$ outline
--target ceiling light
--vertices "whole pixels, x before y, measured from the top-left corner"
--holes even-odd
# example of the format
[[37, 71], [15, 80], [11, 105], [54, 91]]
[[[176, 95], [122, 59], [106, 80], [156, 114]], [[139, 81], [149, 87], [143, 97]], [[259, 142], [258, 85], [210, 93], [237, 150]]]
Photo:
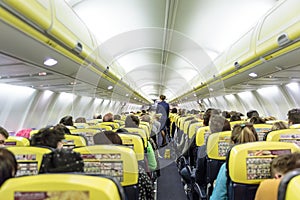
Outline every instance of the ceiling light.
[[252, 71], [249, 75], [249, 76], [255, 78], [253, 77], [257, 77], [257, 74], [253, 72]]
[[70, 82], [70, 85], [76, 85], [78, 83], [74, 81], [75, 82]]
[[48, 74], [45, 72], [39, 72], [38, 75], [41, 76], [46, 76]]
[[130, 95], [128, 94], [124, 95], [127, 97]]
[[194, 98], [195, 97], [198, 95], [194, 94]]
[[46, 60], [45, 58], [44, 65], [49, 66], [53, 66], [57, 64], [58, 62], [58, 61], [52, 58], [47, 58]]
[[113, 89], [113, 86], [110, 85], [110, 87], [109, 85], [107, 89], [109, 90]]

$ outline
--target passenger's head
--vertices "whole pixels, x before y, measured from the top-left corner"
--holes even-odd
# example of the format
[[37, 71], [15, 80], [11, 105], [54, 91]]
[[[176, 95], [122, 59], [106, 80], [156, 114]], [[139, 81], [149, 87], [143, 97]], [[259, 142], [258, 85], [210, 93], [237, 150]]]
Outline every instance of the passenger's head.
[[9, 132], [8, 134], [7, 130], [0, 126], [0, 147], [3, 146], [4, 146], [5, 142], [5, 141], [9, 136]]
[[300, 153], [294, 153], [290, 154], [283, 154], [276, 157], [271, 161], [271, 173], [272, 177], [276, 178], [280, 178], [286, 174], [288, 172], [294, 170], [292, 169], [300, 168]]
[[13, 153], [10, 151], [4, 148], [0, 148], [0, 186], [8, 179], [14, 177], [17, 171], [18, 167], [18, 165], [15, 157]]
[[177, 108], [176, 109], [175, 107], [171, 109], [171, 113], [177, 113], [177, 111], [178, 113]]
[[105, 132], [100, 132], [95, 134], [93, 137], [94, 141], [94, 144], [117, 144], [122, 145], [122, 141], [120, 137], [116, 132], [110, 131], [103, 131]]
[[138, 117], [134, 115], [131, 114], [127, 116], [125, 120], [125, 127], [132, 128], [138, 128], [140, 123], [140, 121]]
[[254, 110], [251, 110], [247, 112], [247, 116], [249, 119], [254, 116], [259, 117], [259, 115], [258, 111]]
[[164, 95], [160, 95], [160, 100], [164, 101], [166, 98], [166, 96]]
[[252, 116], [250, 120], [250, 123], [255, 124], [264, 124], [265, 122], [266, 121], [262, 118], [257, 116]]
[[140, 117], [140, 119], [141, 121], [150, 123], [151, 121], [151, 117], [148, 115], [144, 115]]
[[44, 128], [40, 130], [39, 131], [38, 133], [33, 135], [31, 141], [31, 145], [34, 146], [44, 146], [54, 148], [62, 148], [63, 144], [62, 145], [62, 140], [65, 139], [64, 134], [65, 133], [59, 130], [61, 129], [57, 128]]
[[300, 124], [300, 109], [296, 108], [294, 109], [292, 109], [288, 111], [288, 121], [289, 125], [298, 124]]
[[281, 121], [277, 121], [279, 122], [276, 122], [272, 125], [271, 130], [272, 131], [284, 129], [287, 129], [288, 127], [288, 126], [285, 122]]
[[212, 115], [210, 118], [209, 124], [210, 130], [211, 133], [215, 133], [218, 132], [227, 131], [231, 130], [230, 124], [228, 120], [222, 116], [218, 115]]
[[230, 120], [231, 122], [236, 121], [241, 121], [241, 118], [239, 114], [235, 113], [236, 114], [231, 115]]
[[60, 121], [59, 123], [64, 125], [67, 126], [73, 126], [73, 120], [72, 116], [68, 115], [68, 116], [63, 117]]
[[114, 115], [112, 113], [108, 113], [104, 115], [102, 120], [104, 121], [102, 122], [113, 122], [114, 120]]
[[86, 119], [83, 117], [78, 117], [77, 119], [76, 117], [75, 123], [86, 123]]
[[243, 124], [238, 124], [234, 125], [233, 129], [232, 130], [231, 139], [234, 144], [239, 144], [243, 143], [252, 142], [258, 141], [258, 135], [255, 129], [251, 123], [247, 123]]
[[116, 115], [113, 116], [114, 120], [121, 120], [121, 115], [116, 114]]
[[227, 111], [223, 111], [221, 114], [222, 116], [226, 118], [230, 118], [231, 116], [229, 112]]

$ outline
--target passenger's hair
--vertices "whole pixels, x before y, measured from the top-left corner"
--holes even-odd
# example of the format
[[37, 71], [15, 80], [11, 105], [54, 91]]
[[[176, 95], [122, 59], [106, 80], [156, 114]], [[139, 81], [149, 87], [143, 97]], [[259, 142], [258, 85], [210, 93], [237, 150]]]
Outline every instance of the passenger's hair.
[[296, 108], [294, 109], [292, 109], [288, 111], [288, 120], [290, 124], [300, 124], [300, 109]]
[[83, 117], [78, 117], [77, 119], [76, 117], [75, 123], [86, 123], [86, 119]]
[[108, 113], [104, 115], [102, 119], [104, 123], [105, 122], [113, 122], [114, 121], [114, 117], [112, 113]]
[[73, 120], [72, 116], [69, 115], [64, 117], [60, 120], [59, 124], [60, 123], [67, 126], [73, 126]]
[[258, 137], [258, 135], [255, 129], [251, 123], [246, 123], [244, 124], [238, 124], [234, 125], [233, 129], [232, 130], [231, 139], [234, 144], [238, 144], [250, 142], [254, 142], [259, 140]]
[[93, 137], [94, 141], [94, 144], [117, 144], [122, 145], [122, 141], [120, 136], [115, 132], [111, 131], [103, 131], [105, 132], [100, 132], [95, 134]]
[[291, 154], [283, 154], [276, 157], [271, 161], [271, 173], [273, 177], [274, 177], [276, 173], [280, 173], [284, 175], [285, 174], [290, 171], [297, 168], [300, 168], [300, 153], [293, 153]]
[[257, 116], [252, 116], [250, 120], [250, 123], [255, 124], [264, 124], [265, 122], [266, 121], [262, 118]]
[[132, 128], [138, 128], [140, 123], [140, 121], [138, 117], [134, 115], [131, 114], [127, 116], [125, 120], [125, 127]]
[[221, 114], [222, 116], [226, 118], [230, 118], [231, 116], [229, 112], [227, 111], [223, 111]]
[[119, 114], [113, 116], [114, 120], [121, 120], [121, 115], [117, 115]]
[[7, 130], [0, 126], [0, 134], [2, 135], [7, 139], [9, 136], [9, 132], [8, 134]]
[[0, 186], [8, 179], [14, 177], [18, 169], [18, 165], [15, 157], [13, 153], [7, 149], [3, 148], [0, 148]]
[[171, 109], [171, 113], [177, 113], [177, 107], [176, 109], [175, 107]]
[[44, 128], [40, 130], [39, 131], [38, 133], [33, 135], [31, 139], [31, 146], [44, 146], [53, 148], [57, 148], [58, 142], [61, 142], [64, 138], [65, 140], [64, 134], [65, 133], [59, 130], [61, 129], [57, 128]]
[[288, 127], [288, 126], [285, 122], [281, 121], [277, 121], [279, 122], [276, 122], [272, 125], [271, 130], [272, 131], [284, 129], [287, 129]]
[[240, 121], [241, 119], [240, 115], [239, 115], [235, 113], [236, 114], [231, 115], [230, 120], [230, 122], [236, 121]]
[[259, 117], [259, 115], [258, 111], [254, 110], [251, 110], [247, 112], [247, 117], [250, 118], [254, 116]]
[[211, 134], [212, 133], [220, 132], [224, 131], [228, 131], [231, 130], [230, 124], [228, 120], [224, 117], [219, 115], [212, 115], [210, 118], [209, 125]]
[[151, 117], [148, 115], [144, 115], [140, 117], [141, 121], [142, 121], [150, 123], [151, 121]]
[[166, 96], [164, 95], [160, 95], [160, 99], [164, 101], [166, 98]]
[[64, 125], [62, 124], [58, 124], [52, 128], [62, 133], [67, 134], [71, 134], [70, 130]]

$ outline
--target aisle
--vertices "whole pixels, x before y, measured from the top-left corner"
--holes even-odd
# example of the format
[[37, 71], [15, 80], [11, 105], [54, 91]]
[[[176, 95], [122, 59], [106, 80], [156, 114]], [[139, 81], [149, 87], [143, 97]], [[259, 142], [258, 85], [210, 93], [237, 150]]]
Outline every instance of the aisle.
[[[161, 158], [160, 161], [161, 171], [161, 175], [158, 179], [157, 188], [157, 200], [187, 200], [187, 197], [184, 191], [183, 186], [180, 179], [181, 179], [175, 162], [172, 160]], [[161, 155], [164, 156], [163, 152], [165, 151], [161, 151]]]

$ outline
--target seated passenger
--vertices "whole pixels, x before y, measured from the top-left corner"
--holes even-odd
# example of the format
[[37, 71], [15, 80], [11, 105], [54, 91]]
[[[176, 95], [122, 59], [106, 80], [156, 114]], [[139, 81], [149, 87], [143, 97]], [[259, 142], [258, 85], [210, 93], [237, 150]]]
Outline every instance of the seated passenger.
[[52, 152], [44, 155], [39, 173], [43, 173], [66, 172], [83, 172], [84, 164], [80, 154], [76, 152], [70, 150], [66, 150], [62, 148], [63, 146], [64, 132], [61, 131], [60, 126], [57, 126], [53, 128], [46, 128], [42, 129], [36, 134], [32, 136], [31, 145], [32, 146], [47, 147], [53, 150]]
[[9, 132], [8, 134], [7, 130], [0, 126], [0, 147], [6, 146], [5, 145], [5, 141], [9, 136]]
[[230, 122], [237, 121], [241, 121], [241, 116], [237, 113], [233, 113], [235, 114], [232, 114], [230, 118]]
[[125, 128], [139, 128], [139, 124], [140, 122], [138, 117], [134, 115], [131, 114], [127, 116], [125, 120]]
[[[146, 200], [150, 200], [154, 199], [154, 187], [152, 182], [150, 178], [142, 167], [140, 165], [138, 166], [139, 170], [138, 183], [139, 195], [139, 199]], [[116, 133], [112, 131], [105, 131], [102, 133], [96, 133], [94, 136], [94, 141], [95, 145], [98, 144], [113, 144], [122, 145], [122, 141], [119, 135]]]
[[[252, 124], [248, 123], [244, 124], [236, 124], [233, 128], [232, 130], [231, 141], [233, 144], [240, 144], [245, 143], [258, 141], [258, 136], [255, 129]], [[227, 174], [226, 163], [224, 163], [221, 167], [218, 174], [213, 191], [212, 195], [210, 199], [211, 200], [213, 200], [228, 199], [227, 190]]]
[[265, 124], [265, 120], [263, 118], [256, 116], [252, 116], [250, 119], [250, 123], [255, 124]]
[[6, 180], [15, 176], [18, 168], [18, 165], [15, 157], [14, 154], [10, 151], [4, 148], [0, 148], [0, 187]]
[[256, 193], [255, 200], [276, 200], [278, 195], [278, 188], [282, 177], [288, 172], [294, 170], [292, 169], [300, 168], [300, 153], [295, 153], [291, 154], [284, 154], [274, 158], [271, 162], [271, 172], [273, 179], [268, 179], [261, 182], [258, 188]]
[[105, 122], [114, 122], [114, 115], [112, 113], [108, 113], [104, 115], [102, 121]]
[[86, 118], [82, 117], [79, 117], [75, 119], [75, 123], [86, 123]]
[[300, 109], [295, 108], [297, 109], [292, 109], [288, 111], [288, 125], [290, 126], [296, 124], [300, 124]]
[[259, 117], [259, 115], [258, 111], [254, 110], [249, 110], [251, 111], [248, 111], [246, 115], [247, 115], [248, 119], [249, 119], [255, 116], [255, 117]]
[[288, 125], [284, 122], [282, 121], [278, 121], [280, 122], [276, 122], [272, 125], [271, 130], [272, 131], [274, 131], [284, 129], [288, 129]]

